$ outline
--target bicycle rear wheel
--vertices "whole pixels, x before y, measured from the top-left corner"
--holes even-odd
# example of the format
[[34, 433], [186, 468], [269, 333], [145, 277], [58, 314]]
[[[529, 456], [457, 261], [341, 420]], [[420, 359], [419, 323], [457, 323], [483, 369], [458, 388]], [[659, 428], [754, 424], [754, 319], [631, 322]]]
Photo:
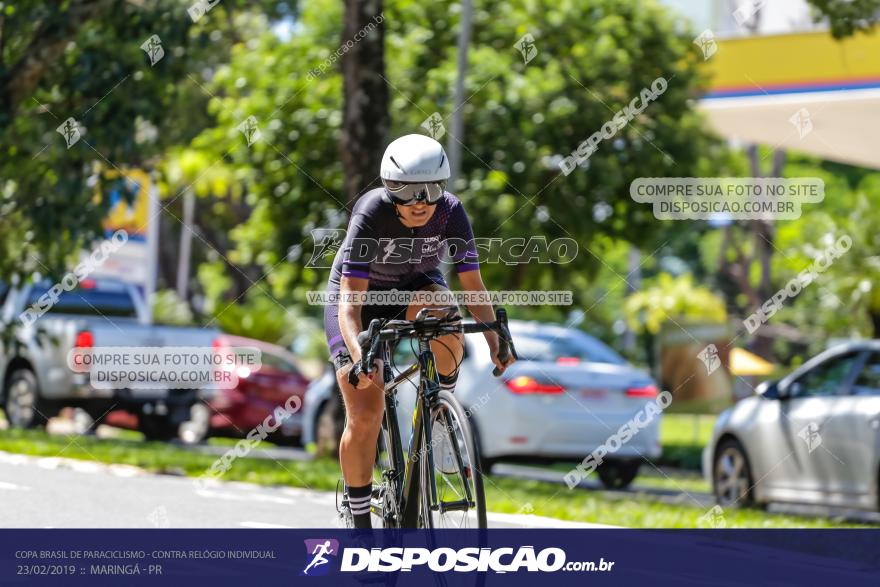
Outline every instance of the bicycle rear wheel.
[[[483, 481], [479, 468], [480, 458], [465, 411], [450, 392], [441, 390], [431, 413], [431, 445], [433, 460], [433, 475], [427, 474], [421, 475], [422, 495], [425, 502], [430, 502], [430, 485], [432, 475], [436, 485], [436, 501], [430, 509], [430, 526], [437, 528], [487, 528], [486, 508]], [[429, 474], [426, 458], [422, 471]]]

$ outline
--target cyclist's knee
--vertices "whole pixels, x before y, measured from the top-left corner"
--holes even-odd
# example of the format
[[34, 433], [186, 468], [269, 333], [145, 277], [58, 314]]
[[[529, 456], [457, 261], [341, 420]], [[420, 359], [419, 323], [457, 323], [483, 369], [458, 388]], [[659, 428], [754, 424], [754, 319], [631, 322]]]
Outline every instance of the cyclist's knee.
[[364, 439], [375, 438], [381, 425], [383, 411], [381, 410], [368, 410], [348, 411], [346, 422], [346, 427], [355, 439]]
[[431, 344], [432, 350], [437, 360], [438, 370], [439, 374], [450, 374], [456, 370], [462, 359], [464, 354], [463, 341], [463, 335], [459, 334], [451, 334], [439, 338]]

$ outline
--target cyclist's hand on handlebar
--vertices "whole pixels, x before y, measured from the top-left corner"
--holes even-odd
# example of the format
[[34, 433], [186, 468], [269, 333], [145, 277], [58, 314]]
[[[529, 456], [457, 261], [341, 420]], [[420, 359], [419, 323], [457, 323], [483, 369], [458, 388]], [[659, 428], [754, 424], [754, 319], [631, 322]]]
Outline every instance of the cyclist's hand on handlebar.
[[501, 375], [509, 365], [516, 361], [516, 358], [511, 354], [509, 352], [503, 361], [500, 357], [500, 347], [497, 333], [491, 332], [493, 333], [487, 333], [487, 341], [490, 352], [490, 356], [496, 368], [496, 375]]
[[[381, 380], [383, 369], [383, 361], [379, 359], [374, 359], [373, 364], [373, 369], [369, 374], [362, 372], [358, 373], [358, 378], [357, 383], [355, 386], [356, 389], [365, 389], [376, 382]], [[358, 363], [355, 363], [349, 368], [353, 368]]]
[[507, 367], [517, 360], [511, 355], [509, 355], [504, 362], [499, 358], [497, 353], [492, 353], [492, 359], [494, 364], [499, 372], [499, 375], [505, 371]]

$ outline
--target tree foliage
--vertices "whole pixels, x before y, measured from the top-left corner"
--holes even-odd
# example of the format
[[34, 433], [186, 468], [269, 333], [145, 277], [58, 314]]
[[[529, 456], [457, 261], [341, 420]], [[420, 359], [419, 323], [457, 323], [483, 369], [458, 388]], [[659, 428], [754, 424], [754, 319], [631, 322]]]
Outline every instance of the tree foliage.
[[636, 332], [647, 332], [651, 334], [658, 334], [663, 323], [670, 321], [694, 323], [700, 322], [723, 323], [727, 317], [723, 299], [706, 287], [695, 283], [691, 274], [674, 277], [667, 273], [659, 273], [655, 283], [633, 294], [626, 299], [624, 310], [629, 327]]

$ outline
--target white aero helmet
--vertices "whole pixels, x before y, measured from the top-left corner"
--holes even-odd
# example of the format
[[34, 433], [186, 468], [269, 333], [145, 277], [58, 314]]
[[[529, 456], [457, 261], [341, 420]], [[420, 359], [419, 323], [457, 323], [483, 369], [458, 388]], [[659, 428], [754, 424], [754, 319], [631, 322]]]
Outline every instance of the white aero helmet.
[[440, 143], [428, 136], [417, 134], [410, 134], [396, 139], [386, 149], [381, 163], [380, 176], [387, 193], [396, 204], [409, 205], [421, 202], [431, 205], [436, 204], [443, 195], [450, 172], [448, 159]]
[[443, 148], [439, 142], [427, 136], [419, 134], [410, 134], [401, 137], [390, 143], [386, 149], [383, 156], [380, 169], [380, 179], [406, 183], [427, 182], [439, 182], [447, 180], [450, 176], [450, 169], [448, 159]]

